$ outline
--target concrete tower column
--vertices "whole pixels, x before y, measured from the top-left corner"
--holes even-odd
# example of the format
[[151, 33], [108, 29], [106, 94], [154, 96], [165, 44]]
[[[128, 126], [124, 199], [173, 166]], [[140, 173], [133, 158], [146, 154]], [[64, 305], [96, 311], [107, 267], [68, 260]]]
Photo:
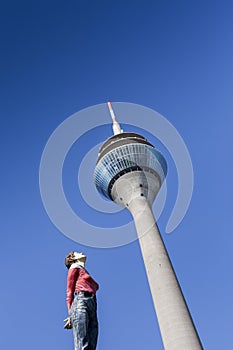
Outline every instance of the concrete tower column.
[[187, 306], [170, 260], [154, 217], [151, 207], [160, 187], [160, 181], [158, 177], [153, 174], [136, 171], [121, 176], [115, 183], [111, 192], [113, 200], [117, 203], [127, 208], [131, 213], [133, 217], [137, 232], [151, 292], [165, 350], [198, 350], [203, 349]]
[[131, 200], [129, 209], [134, 219], [135, 224], [139, 239], [142, 254], [146, 270], [152, 296], [165, 350], [198, 350], [203, 348], [201, 344], [183, 295], [168, 255], [152, 212], [149, 205], [145, 197]]

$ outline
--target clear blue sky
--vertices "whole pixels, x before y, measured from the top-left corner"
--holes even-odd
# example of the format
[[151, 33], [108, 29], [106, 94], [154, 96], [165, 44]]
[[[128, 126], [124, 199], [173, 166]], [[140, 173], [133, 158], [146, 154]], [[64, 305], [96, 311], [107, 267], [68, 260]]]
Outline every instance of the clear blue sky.
[[[38, 182], [39, 163], [44, 146], [53, 130], [70, 115], [84, 108], [107, 100], [133, 102], [153, 108], [166, 117], [179, 131], [186, 143], [192, 158], [195, 178], [194, 193], [188, 213], [179, 227], [170, 236], [164, 233], [177, 191], [177, 179], [174, 166], [169, 158], [168, 193], [166, 207], [159, 221], [159, 226], [205, 349], [210, 350], [229, 350], [233, 349], [232, 328], [233, 311], [232, 246], [233, 168], [232, 164], [233, 58], [233, 6], [231, 1], [139, 0], [25, 1], [11, 0], [0, 4], [1, 70], [1, 192], [1, 290], [0, 349], [13, 349], [72, 349], [72, 334], [63, 330], [63, 320], [66, 316], [65, 292], [66, 270], [63, 263], [65, 255], [71, 250], [83, 251], [88, 255], [87, 268], [100, 284], [98, 296], [98, 311], [100, 327], [98, 350], [141, 349], [163, 349], [142, 260], [137, 242], [119, 248], [99, 249], [82, 246], [68, 239], [53, 226], [42, 205]], [[82, 147], [83, 154], [89, 150], [88, 141]], [[77, 162], [70, 171], [79, 166]]]

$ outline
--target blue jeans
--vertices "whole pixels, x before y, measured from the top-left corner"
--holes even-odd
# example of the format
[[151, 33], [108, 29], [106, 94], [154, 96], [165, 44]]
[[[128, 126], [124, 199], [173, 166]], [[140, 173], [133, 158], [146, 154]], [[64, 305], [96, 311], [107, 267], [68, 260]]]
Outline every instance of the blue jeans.
[[70, 313], [73, 329], [75, 350], [94, 350], [96, 349], [98, 334], [97, 306], [96, 300], [96, 296], [86, 297], [82, 293], [78, 293], [75, 297], [72, 303]]

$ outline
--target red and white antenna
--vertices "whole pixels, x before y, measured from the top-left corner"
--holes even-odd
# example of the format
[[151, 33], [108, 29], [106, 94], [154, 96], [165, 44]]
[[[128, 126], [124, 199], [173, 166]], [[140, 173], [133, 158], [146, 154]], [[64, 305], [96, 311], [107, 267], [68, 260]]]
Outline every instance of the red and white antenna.
[[120, 125], [117, 121], [113, 110], [111, 102], [107, 102], [107, 103], [109, 110], [113, 123], [112, 127], [114, 135], [116, 135], [122, 133], [123, 131], [120, 126]]

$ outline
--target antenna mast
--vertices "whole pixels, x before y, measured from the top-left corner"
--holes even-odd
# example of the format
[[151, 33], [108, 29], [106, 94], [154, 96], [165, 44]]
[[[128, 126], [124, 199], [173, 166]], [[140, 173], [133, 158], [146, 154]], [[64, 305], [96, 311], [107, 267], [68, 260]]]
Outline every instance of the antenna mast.
[[113, 110], [111, 102], [107, 102], [107, 103], [109, 110], [113, 123], [112, 127], [114, 135], [116, 135], [122, 133], [123, 131], [120, 126], [120, 125], [117, 121]]

